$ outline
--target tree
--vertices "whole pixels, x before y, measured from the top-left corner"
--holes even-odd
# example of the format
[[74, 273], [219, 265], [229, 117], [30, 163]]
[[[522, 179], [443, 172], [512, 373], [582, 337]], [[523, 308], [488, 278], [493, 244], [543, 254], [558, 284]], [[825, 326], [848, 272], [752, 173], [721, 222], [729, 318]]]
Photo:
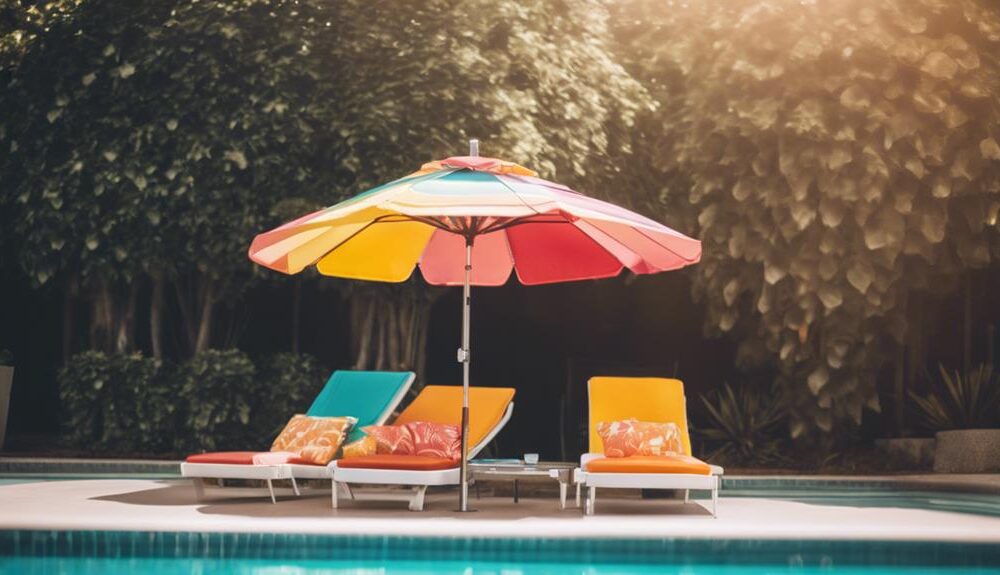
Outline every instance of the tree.
[[[330, 97], [331, 152], [337, 193], [354, 194], [413, 171], [424, 161], [465, 153], [468, 137], [482, 138], [484, 154], [508, 158], [535, 167], [546, 177], [581, 185], [583, 190], [597, 190], [620, 169], [613, 159], [630, 151], [615, 135], [626, 132], [638, 110], [652, 105], [642, 88], [609, 55], [610, 39], [606, 8], [600, 2], [572, 1], [557, 3], [472, 0], [463, 2], [437, 1], [403, 5], [382, 1], [341, 1], [329, 21], [333, 32], [307, 45], [310, 51], [323, 54], [330, 67], [323, 72], [337, 79]], [[399, 287], [352, 283], [344, 292], [352, 304], [352, 336], [356, 368], [421, 370], [430, 306], [440, 292], [415, 279]]]
[[[14, 204], [13, 231], [20, 245], [21, 267], [38, 285], [54, 282], [73, 293], [75, 286], [92, 311], [91, 348], [124, 350], [136, 346], [136, 306], [149, 298], [150, 348], [159, 357], [171, 341], [183, 356], [224, 342], [221, 336], [240, 314], [230, 306], [263, 273], [248, 262], [245, 249], [254, 234], [278, 223], [274, 218], [291, 199], [324, 206], [411, 171], [427, 160], [464, 153], [468, 136], [484, 139], [484, 152], [532, 165], [549, 177], [594, 188], [619, 170], [613, 158], [629, 151], [622, 139], [638, 110], [651, 105], [642, 88], [610, 57], [606, 7], [595, 0], [570, 0], [561, 3], [470, 0], [400, 4], [386, 1], [234, 0], [121, 3], [110, 0], [87, 0], [24, 47], [18, 66], [4, 72], [0, 108], [12, 111], [0, 119], [0, 148], [13, 150], [0, 158], [0, 171]], [[425, 323], [431, 298], [355, 286], [349, 293], [364, 309], [373, 294], [388, 294], [386, 318], [410, 317]], [[413, 358], [403, 340], [426, 327], [395, 329], [389, 320], [374, 322], [373, 333], [358, 329], [358, 356], [370, 341], [392, 348], [367, 356]]]
[[950, 283], [966, 269], [984, 267], [1000, 256], [996, 223], [1000, 204], [1000, 62], [1000, 15], [994, 5], [975, 1], [905, 0], [802, 2], [795, 0], [731, 0], [713, 3], [636, 0], [619, 6], [617, 31], [631, 67], [662, 105], [640, 123], [639, 137], [648, 138], [649, 161], [661, 172], [664, 206], [696, 219], [705, 248], [694, 290], [708, 305], [708, 331], [740, 340], [739, 358], [743, 365], [773, 364], [793, 404], [793, 436], [861, 420], [863, 408], [880, 409], [875, 387], [876, 373], [893, 355], [886, 351], [906, 337], [910, 295]]

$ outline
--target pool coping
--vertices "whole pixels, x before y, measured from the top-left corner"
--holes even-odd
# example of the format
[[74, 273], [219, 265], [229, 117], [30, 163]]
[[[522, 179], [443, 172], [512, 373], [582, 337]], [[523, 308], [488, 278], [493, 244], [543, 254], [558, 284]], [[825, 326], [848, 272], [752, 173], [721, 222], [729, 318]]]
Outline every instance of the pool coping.
[[[728, 475], [723, 477], [722, 492], [767, 490], [779, 487], [785, 489], [831, 489], [847, 487], [863, 487], [892, 489], [908, 491], [936, 491], [1000, 495], [1000, 474], [954, 474], [908, 473], [896, 475], [776, 475]], [[72, 478], [80, 477], [94, 478], [131, 476], [137, 478], [181, 478], [179, 460], [53, 458], [9, 457], [0, 455], [0, 475], [35, 477], [44, 476]]]

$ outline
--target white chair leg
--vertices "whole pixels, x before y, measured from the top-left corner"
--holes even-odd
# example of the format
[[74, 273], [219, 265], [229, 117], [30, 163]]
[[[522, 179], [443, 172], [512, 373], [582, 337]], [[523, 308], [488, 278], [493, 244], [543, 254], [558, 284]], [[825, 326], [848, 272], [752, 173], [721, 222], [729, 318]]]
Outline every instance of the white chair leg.
[[331, 505], [333, 509], [338, 509], [338, 489], [340, 484], [336, 480], [331, 480]]
[[717, 518], [717, 511], [718, 491], [718, 487], [713, 488], [711, 493], [712, 495], [712, 514], [713, 518]]
[[276, 504], [276, 500], [273, 488], [272, 479], [266, 480], [272, 504]]
[[586, 504], [586, 515], [593, 515], [595, 511], [596, 501], [596, 486], [588, 486], [588, 494]]
[[355, 494], [354, 494], [352, 489], [349, 484], [345, 483], [340, 483], [344, 490], [344, 492], [351, 500], [355, 499]]
[[414, 489], [414, 494], [409, 503], [409, 509], [412, 511], [423, 511], [424, 497], [427, 487], [428, 486], [419, 486]]
[[294, 477], [290, 478], [292, 488], [294, 493], [296, 496], [300, 496], [300, 492], [298, 488], [297, 483]]
[[689, 491], [690, 490], [686, 489], [684, 491], [684, 502], [685, 504], [689, 502]]
[[575, 501], [576, 506], [578, 509], [581, 505], [581, 483], [577, 482], [576, 484]]
[[197, 501], [203, 501], [205, 494], [205, 483], [203, 478], [195, 478], [193, 481], [195, 496]]
[[560, 481], [559, 485], [560, 493], [560, 510], [566, 510], [567, 490], [568, 486], [564, 481]]

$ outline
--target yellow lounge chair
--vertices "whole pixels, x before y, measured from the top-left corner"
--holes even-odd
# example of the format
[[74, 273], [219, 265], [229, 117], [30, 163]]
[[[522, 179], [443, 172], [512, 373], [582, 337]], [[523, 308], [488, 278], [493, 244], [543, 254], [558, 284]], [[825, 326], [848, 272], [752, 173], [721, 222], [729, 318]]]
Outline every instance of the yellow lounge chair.
[[[426, 487], [434, 485], [458, 485], [460, 477], [459, 460], [411, 455], [389, 455], [385, 454], [344, 458], [330, 462], [328, 468], [333, 479], [332, 506], [338, 507], [338, 485], [355, 499], [361, 499], [365, 495], [349, 488], [350, 484], [404, 485], [412, 487], [412, 493], [405, 496], [412, 511], [422, 511]], [[513, 407], [514, 388], [470, 387], [469, 392], [469, 458], [474, 457], [493, 439], [510, 419]], [[428, 386], [423, 388], [418, 395], [394, 421], [393, 425], [403, 425], [413, 422], [427, 422], [461, 425], [462, 386]], [[386, 494], [380, 494], [374, 498], [386, 499]]]
[[[687, 503], [689, 490], [707, 490], [711, 492], [712, 500], [711, 512], [714, 518], [723, 469], [703, 462], [691, 456], [691, 450], [683, 383], [677, 379], [651, 378], [595, 377], [588, 381], [589, 401], [589, 453], [581, 455], [581, 466], [576, 473], [577, 481], [587, 488], [585, 511], [588, 516], [594, 514], [597, 487], [649, 489], [673, 489], [684, 490]], [[595, 429], [599, 422], [621, 421], [630, 418], [651, 422], [675, 422], [680, 430], [684, 453], [671, 456], [639, 456], [612, 458], [603, 456], [603, 443]]]

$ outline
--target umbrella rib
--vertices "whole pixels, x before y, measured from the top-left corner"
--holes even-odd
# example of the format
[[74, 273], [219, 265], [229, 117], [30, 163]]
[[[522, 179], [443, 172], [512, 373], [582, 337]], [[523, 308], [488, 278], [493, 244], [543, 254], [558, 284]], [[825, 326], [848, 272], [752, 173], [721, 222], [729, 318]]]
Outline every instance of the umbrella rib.
[[698, 261], [698, 259], [690, 258], [684, 256], [678, 253], [673, 249], [663, 244], [655, 238], [648, 235], [640, 228], [634, 226], [630, 226], [634, 231], [673, 254], [685, 262], [692, 263]]
[[533, 206], [527, 202], [524, 198], [520, 196], [518, 192], [505, 181], [501, 175], [498, 175], [494, 177], [498, 182], [510, 191], [524, 206], [533, 211], [540, 216], [542, 214]]

